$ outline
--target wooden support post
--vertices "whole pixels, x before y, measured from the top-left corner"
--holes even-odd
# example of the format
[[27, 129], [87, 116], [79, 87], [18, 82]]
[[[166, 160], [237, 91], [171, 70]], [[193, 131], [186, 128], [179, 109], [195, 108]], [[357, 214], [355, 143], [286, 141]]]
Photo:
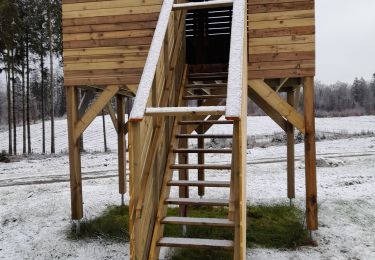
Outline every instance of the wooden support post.
[[72, 220], [78, 220], [82, 219], [83, 215], [82, 183], [81, 169], [80, 143], [79, 138], [75, 138], [76, 127], [75, 126], [78, 120], [78, 89], [72, 86], [66, 86], [67, 112], [68, 133], [69, 149], [70, 173], [71, 200], [71, 204]]
[[[189, 187], [187, 186], [180, 186], [179, 189], [179, 197], [182, 198], [189, 198]], [[189, 158], [188, 154], [184, 153], [179, 153], [178, 156], [179, 164], [188, 164], [189, 162]], [[179, 172], [179, 180], [188, 180], [189, 178], [189, 170], [187, 169], [180, 169]], [[188, 140], [187, 138], [183, 138], [179, 140], [179, 148], [188, 148]], [[180, 205], [180, 215], [184, 217], [188, 216], [187, 215], [187, 205]], [[186, 132], [186, 126], [181, 126], [181, 133], [185, 134]]]
[[122, 205], [124, 204], [123, 200], [123, 196], [126, 192], [126, 148], [124, 120], [125, 110], [124, 101], [124, 97], [117, 95], [117, 118], [118, 140], [118, 152], [119, 174], [119, 192], [122, 196]]
[[304, 93], [304, 117], [306, 133], [305, 134], [305, 165], [306, 187], [306, 210], [307, 228], [310, 230], [317, 230], [318, 226], [317, 193], [316, 166], [316, 157], [315, 134], [315, 123], [314, 100], [314, 77], [305, 77], [303, 81]]
[[[203, 169], [199, 169], [198, 172], [198, 180], [200, 181], [204, 181], [205, 179], [205, 170]], [[203, 153], [198, 153], [198, 164], [202, 164], [201, 165], [205, 164], [205, 154]], [[205, 144], [204, 146], [205, 139], [203, 138], [198, 138], [197, 142], [198, 144], [198, 149], [204, 149]], [[198, 194], [201, 198], [202, 197], [205, 195], [205, 187], [203, 186], [199, 186], [198, 189]], [[197, 134], [204, 134], [204, 126], [199, 126], [197, 129]], [[198, 106], [200, 106], [202, 105], [202, 101], [198, 101]]]
[[[295, 131], [293, 124], [292, 125], [289, 121], [286, 125], [287, 141], [287, 194], [290, 201], [295, 198], [295, 139], [294, 135]], [[295, 92], [296, 91], [292, 90], [287, 92], [287, 100], [288, 104], [295, 108]]]

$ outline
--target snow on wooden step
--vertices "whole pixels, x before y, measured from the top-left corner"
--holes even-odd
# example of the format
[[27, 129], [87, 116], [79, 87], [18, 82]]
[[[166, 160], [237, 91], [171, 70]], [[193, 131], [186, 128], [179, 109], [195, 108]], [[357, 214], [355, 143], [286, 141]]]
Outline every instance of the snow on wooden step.
[[166, 217], [161, 221], [163, 225], [164, 224], [172, 224], [185, 225], [206, 226], [229, 227], [233, 227], [234, 226], [234, 222], [227, 219], [217, 218], [208, 218], [178, 217]]
[[204, 169], [221, 170], [231, 170], [231, 164], [172, 164], [170, 167], [170, 169]]
[[216, 199], [204, 199], [184, 198], [169, 198], [165, 200], [166, 205], [167, 204], [178, 205], [188, 205], [207, 206], [228, 206], [229, 202], [228, 200]]
[[223, 115], [225, 112], [225, 106], [202, 106], [200, 107], [157, 107], [147, 108], [145, 114], [146, 115], [158, 115], [162, 116], [177, 115]]
[[189, 181], [181, 180], [177, 180], [175, 181], [170, 181], [168, 182], [168, 186], [196, 186], [213, 187], [230, 187], [230, 182], [222, 181]]
[[227, 240], [202, 239], [194, 238], [183, 238], [167, 237], [163, 237], [165, 238], [161, 238], [158, 242], [158, 246], [165, 247], [172, 247], [193, 248], [218, 249], [233, 250], [233, 241]]
[[232, 6], [233, 4], [233, 0], [212, 0], [214, 1], [206, 2], [202, 2], [204, 1], [198, 2], [185, 3], [175, 4], [173, 6], [173, 10], [193, 10], [211, 8], [225, 7]]
[[233, 121], [229, 120], [195, 120], [197, 121], [189, 120], [184, 120], [186, 121], [181, 121], [177, 124], [182, 125], [191, 125], [208, 124], [233, 124]]
[[230, 154], [232, 153], [232, 149], [226, 149], [222, 148], [224, 149], [174, 149], [173, 152], [176, 153], [219, 153], [221, 154], [225, 153]]
[[233, 138], [233, 135], [221, 134], [178, 134], [177, 133], [176, 138], [219, 138], [226, 139]]

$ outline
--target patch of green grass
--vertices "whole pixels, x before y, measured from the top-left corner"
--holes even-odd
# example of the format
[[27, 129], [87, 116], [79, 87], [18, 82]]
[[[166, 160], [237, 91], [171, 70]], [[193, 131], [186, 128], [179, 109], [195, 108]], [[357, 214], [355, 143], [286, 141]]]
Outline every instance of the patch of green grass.
[[106, 239], [118, 242], [129, 242], [129, 210], [128, 206], [111, 206], [100, 216], [96, 218], [92, 219], [88, 219], [81, 221], [80, 226], [80, 231], [81, 232], [77, 233], [74, 227], [68, 233], [68, 238], [74, 240], [92, 238], [99, 238]]
[[[261, 206], [248, 207], [247, 212], [247, 247], [259, 247], [285, 249], [294, 249], [306, 245], [313, 245], [304, 226], [304, 214], [300, 209], [286, 205], [265, 205]], [[86, 220], [81, 223], [80, 233], [76, 234], [75, 230], [71, 230], [67, 236], [71, 239], [101, 238], [119, 242], [129, 242], [129, 236], [128, 230], [129, 220], [128, 213], [129, 211], [128, 206], [118, 207], [109, 207], [101, 216], [90, 220]], [[212, 259], [223, 260], [232, 259], [232, 253], [227, 251], [202, 250], [188, 249], [174, 249], [169, 257], [170, 260], [199, 259], [209, 260]], [[193, 226], [188, 226], [185, 237], [195, 238], [220, 239], [224, 239], [233, 240], [233, 228]], [[226, 218], [228, 214], [228, 209], [221, 207], [190, 207], [188, 210], [188, 217], [217, 218]], [[179, 225], [165, 225], [165, 230], [164, 235], [170, 237], [184, 237], [182, 233], [182, 227]], [[168, 216], [179, 216], [179, 208], [168, 208]]]
[[308, 235], [308, 233], [303, 224], [304, 216], [303, 212], [298, 208], [285, 205], [277, 205], [267, 206], [261, 205], [263, 206], [248, 207], [247, 214], [247, 244], [249, 247], [256, 246], [269, 248], [292, 249], [306, 245], [311, 245], [311, 241]]

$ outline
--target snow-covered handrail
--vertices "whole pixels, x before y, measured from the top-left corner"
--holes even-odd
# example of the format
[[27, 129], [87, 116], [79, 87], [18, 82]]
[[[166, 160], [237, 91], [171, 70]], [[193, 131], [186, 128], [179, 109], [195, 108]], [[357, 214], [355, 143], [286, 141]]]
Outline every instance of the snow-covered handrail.
[[132, 121], [142, 121], [145, 113], [146, 107], [150, 93], [155, 76], [156, 71], [164, 40], [167, 30], [170, 17], [172, 10], [174, 0], [164, 0], [151, 44], [148, 55], [137, 91], [136, 96], [129, 120]]
[[204, 2], [194, 2], [175, 4], [173, 6], [173, 10], [191, 10], [211, 8], [224, 7], [230, 6], [233, 4], [233, 0], [212, 0], [214, 1]]
[[225, 115], [226, 119], [238, 119], [241, 117], [243, 84], [244, 58], [244, 48], [244, 43], [246, 31], [246, 0], [234, 0], [233, 5], [232, 30], [231, 28], [230, 56], [229, 61], [228, 76], [226, 112]]

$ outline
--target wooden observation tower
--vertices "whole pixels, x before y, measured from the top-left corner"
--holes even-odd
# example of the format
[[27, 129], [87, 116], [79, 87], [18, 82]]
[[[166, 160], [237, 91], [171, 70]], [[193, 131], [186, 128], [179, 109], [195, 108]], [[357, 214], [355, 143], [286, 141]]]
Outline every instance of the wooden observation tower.
[[[317, 230], [317, 195], [315, 155], [314, 90], [315, 60], [315, 20], [313, 0], [216, 0], [209, 1], [149, 0], [63, 0], [64, 73], [67, 98], [71, 189], [72, 218], [79, 221], [83, 216], [80, 153], [80, 136], [103, 109], [108, 109], [118, 134], [119, 176], [119, 193], [126, 193], [125, 177], [126, 151], [125, 136], [128, 132], [130, 177], [129, 181], [130, 211], [131, 259], [158, 259], [160, 247], [179, 247], [233, 250], [234, 259], [246, 259], [246, 191], [247, 103], [253, 101], [287, 133], [287, 194], [289, 199], [295, 198], [294, 171], [294, 140], [295, 128], [305, 136], [306, 212], [308, 230]], [[172, 238], [164, 236], [165, 224], [188, 226], [212, 226], [233, 229], [233, 240], [214, 239]], [[188, 213], [191, 205], [209, 207], [222, 206], [228, 208], [228, 217], [224, 219], [212, 218], [193, 218]], [[205, 140], [210, 138], [231, 139], [231, 148], [217, 149], [205, 147]], [[225, 188], [228, 192], [226, 198], [205, 198], [206, 191], [215, 187]], [[230, 126], [232, 134], [214, 135], [207, 133], [210, 127], [217, 124]], [[219, 164], [207, 163], [206, 154], [229, 154], [228, 162]], [[134, 104], [128, 122], [125, 122], [125, 97], [134, 97]], [[180, 217], [166, 215], [168, 205], [180, 206]], [[227, 175], [227, 181], [219, 181], [212, 177], [212, 172]], [[303, 111], [297, 110], [301, 100]], [[192, 187], [198, 188], [198, 192], [192, 192]]]

